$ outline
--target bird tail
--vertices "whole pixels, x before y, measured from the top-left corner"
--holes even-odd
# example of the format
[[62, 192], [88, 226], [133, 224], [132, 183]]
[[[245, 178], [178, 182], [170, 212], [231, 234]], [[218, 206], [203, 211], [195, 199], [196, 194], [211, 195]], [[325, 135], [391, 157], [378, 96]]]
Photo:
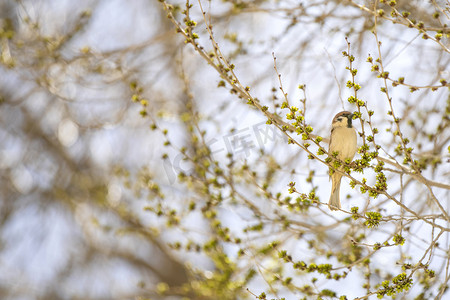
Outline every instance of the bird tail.
[[329, 206], [330, 210], [337, 210], [341, 208], [340, 201], [340, 185], [342, 176], [336, 173], [331, 176], [332, 178], [332, 187], [331, 194], [329, 202]]

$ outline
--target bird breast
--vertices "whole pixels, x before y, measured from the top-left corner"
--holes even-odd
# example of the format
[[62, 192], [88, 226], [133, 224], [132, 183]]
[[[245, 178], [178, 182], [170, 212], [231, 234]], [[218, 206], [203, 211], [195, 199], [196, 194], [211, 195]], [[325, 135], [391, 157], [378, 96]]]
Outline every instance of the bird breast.
[[356, 132], [354, 128], [342, 127], [337, 127], [333, 129], [332, 134], [331, 143], [329, 149], [331, 154], [336, 151], [339, 152], [338, 157], [339, 159], [344, 160], [349, 159], [353, 159], [357, 149], [357, 139]]

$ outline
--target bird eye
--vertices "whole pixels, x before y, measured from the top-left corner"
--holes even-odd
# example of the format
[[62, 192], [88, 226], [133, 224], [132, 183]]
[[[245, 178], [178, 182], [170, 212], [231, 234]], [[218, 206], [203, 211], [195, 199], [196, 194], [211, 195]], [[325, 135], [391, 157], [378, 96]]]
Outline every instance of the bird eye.
[[339, 121], [341, 121], [343, 119], [340, 117], [336, 119]]

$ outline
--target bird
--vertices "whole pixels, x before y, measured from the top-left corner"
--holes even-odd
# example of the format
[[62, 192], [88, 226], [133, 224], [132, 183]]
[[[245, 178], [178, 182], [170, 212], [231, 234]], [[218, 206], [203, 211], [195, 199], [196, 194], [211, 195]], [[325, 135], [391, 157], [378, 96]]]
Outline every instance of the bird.
[[[357, 136], [355, 128], [352, 125], [352, 120], [353, 114], [348, 111], [342, 111], [337, 113], [333, 119], [331, 132], [328, 155], [333, 157], [333, 153], [338, 152], [336, 158], [342, 161], [346, 161], [347, 159], [352, 160], [357, 150]], [[330, 167], [330, 176], [332, 183], [331, 193], [329, 201], [329, 206], [330, 210], [337, 210], [341, 208], [340, 197], [340, 184], [343, 175], [334, 169], [332, 172]], [[342, 172], [345, 170], [342, 165], [336, 169]]]

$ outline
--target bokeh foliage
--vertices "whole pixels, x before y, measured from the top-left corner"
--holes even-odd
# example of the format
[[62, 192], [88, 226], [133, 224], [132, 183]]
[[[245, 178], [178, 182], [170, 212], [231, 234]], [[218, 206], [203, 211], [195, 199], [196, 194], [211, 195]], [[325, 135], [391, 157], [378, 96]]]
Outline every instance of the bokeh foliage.
[[[76, 5], [68, 1], [6, 1], [0, 2], [0, 90], [1, 246], [0, 298], [7, 299], [343, 299], [393, 296], [408, 299], [446, 298], [450, 277], [449, 228], [450, 184], [449, 5], [448, 1], [173, 1], [82, 1]], [[341, 162], [326, 153], [331, 118], [342, 109], [354, 111], [360, 149], [354, 162]], [[331, 212], [327, 205], [329, 194], [328, 169], [345, 165], [341, 195], [343, 207], [339, 212]]]

